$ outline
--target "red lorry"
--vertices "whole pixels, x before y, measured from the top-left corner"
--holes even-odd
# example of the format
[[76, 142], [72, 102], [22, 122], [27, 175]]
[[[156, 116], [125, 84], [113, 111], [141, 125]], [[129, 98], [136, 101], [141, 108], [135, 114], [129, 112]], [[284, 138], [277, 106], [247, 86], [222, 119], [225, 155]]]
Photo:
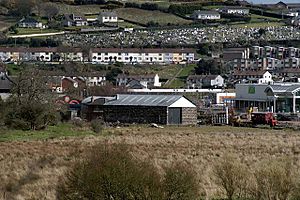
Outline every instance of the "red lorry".
[[233, 125], [238, 126], [248, 126], [265, 125], [269, 125], [272, 127], [276, 126], [278, 123], [273, 113], [269, 112], [254, 112], [248, 115], [246, 114], [239, 115], [241, 116], [234, 117], [233, 121]]
[[270, 125], [272, 127], [276, 126], [278, 122], [277, 121], [275, 118], [274, 114], [270, 112], [256, 112], [251, 114], [251, 120], [253, 125], [257, 125], [261, 124], [266, 125]]

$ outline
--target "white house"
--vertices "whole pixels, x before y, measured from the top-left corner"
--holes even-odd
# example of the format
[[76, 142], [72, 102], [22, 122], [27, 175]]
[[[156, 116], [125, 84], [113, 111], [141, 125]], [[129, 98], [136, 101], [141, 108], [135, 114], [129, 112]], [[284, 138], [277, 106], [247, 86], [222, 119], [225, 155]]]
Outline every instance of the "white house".
[[216, 20], [221, 18], [220, 14], [218, 12], [214, 11], [201, 10], [198, 10], [194, 11], [194, 12], [192, 16], [194, 20]]
[[193, 62], [195, 57], [195, 50], [186, 48], [187, 49], [171, 48], [166, 49], [154, 48], [143, 49], [133, 48], [126, 48], [122, 49], [114, 48], [95, 48], [90, 50], [90, 58], [93, 63], [99, 63], [106, 64], [114, 62], [131, 63], [180, 63], [184, 61], [187, 62]]
[[98, 17], [98, 21], [101, 23], [117, 23], [118, 21], [118, 17], [116, 13], [114, 12], [101, 12]]
[[222, 76], [218, 75], [189, 75], [187, 79], [187, 86], [189, 89], [206, 88], [219, 87], [223, 87], [224, 85], [224, 79]]
[[78, 15], [73, 15], [75, 14], [67, 15], [68, 14], [64, 15], [63, 24], [65, 26], [87, 26], [88, 24], [88, 22], [86, 18]]
[[24, 18], [20, 20], [18, 24], [19, 27], [22, 28], [43, 28], [43, 24], [40, 22], [32, 18]]
[[260, 71], [252, 70], [245, 70], [243, 71], [235, 70], [232, 75], [233, 75], [233, 78], [238, 81], [238, 80], [243, 82], [247, 81], [250, 83], [266, 84], [273, 83], [272, 74], [269, 72], [265, 70], [258, 70]]
[[272, 74], [270, 72], [266, 71], [263, 75], [263, 77], [259, 79], [258, 78], [258, 83], [261, 84], [269, 84], [273, 83]]
[[228, 14], [236, 14], [243, 15], [247, 15], [249, 14], [249, 10], [248, 8], [240, 7], [235, 7], [231, 6], [233, 7], [225, 7], [221, 8], [221, 12]]
[[145, 88], [157, 87], [161, 87], [161, 83], [160, 83], [158, 74], [154, 74], [138, 75], [133, 75], [119, 74], [117, 77], [117, 85], [120, 86], [126, 86], [129, 82], [134, 80], [139, 82], [141, 85], [145, 86]]

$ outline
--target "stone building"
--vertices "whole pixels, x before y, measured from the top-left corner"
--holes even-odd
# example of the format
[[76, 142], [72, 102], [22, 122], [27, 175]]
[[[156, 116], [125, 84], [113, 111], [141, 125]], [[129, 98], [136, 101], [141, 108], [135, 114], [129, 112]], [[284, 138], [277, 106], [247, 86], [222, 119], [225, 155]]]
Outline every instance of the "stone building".
[[181, 125], [193, 124], [197, 124], [197, 112], [196, 105], [189, 100], [183, 96], [179, 95], [140, 95], [122, 94], [118, 95], [112, 99], [104, 98], [93, 97], [94, 100], [87, 101], [83, 100], [82, 111], [83, 118], [96, 118], [97, 114], [101, 117], [107, 122], [136, 123], [142, 123], [146, 124], [149, 123], [166, 124], [170, 125], [174, 124], [176, 125], [183, 124]]

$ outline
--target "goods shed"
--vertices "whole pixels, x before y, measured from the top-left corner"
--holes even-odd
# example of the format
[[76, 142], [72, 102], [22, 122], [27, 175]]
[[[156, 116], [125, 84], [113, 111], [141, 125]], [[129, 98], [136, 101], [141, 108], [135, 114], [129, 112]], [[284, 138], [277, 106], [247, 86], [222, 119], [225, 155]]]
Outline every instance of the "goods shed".
[[181, 95], [142, 95], [122, 94], [116, 96], [115, 99], [109, 101], [105, 103], [103, 107], [104, 111], [104, 120], [108, 122], [114, 122], [118, 121], [122, 123], [146, 123], [169, 124], [197, 124], [197, 112], [196, 105], [189, 100], [185, 97]]

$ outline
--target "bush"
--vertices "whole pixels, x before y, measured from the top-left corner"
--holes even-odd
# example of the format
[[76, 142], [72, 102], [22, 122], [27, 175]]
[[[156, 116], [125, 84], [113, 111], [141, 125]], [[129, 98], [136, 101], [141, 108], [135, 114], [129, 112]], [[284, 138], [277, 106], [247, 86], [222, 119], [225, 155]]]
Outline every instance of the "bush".
[[291, 162], [287, 160], [283, 161], [276, 161], [267, 161], [261, 164], [255, 172], [254, 175], [256, 181], [255, 188], [253, 188], [253, 199], [267, 199], [274, 200], [272, 199], [285, 200], [290, 199], [292, 193], [296, 187], [296, 182], [294, 174], [295, 171], [293, 167]]
[[173, 200], [194, 200], [198, 199], [198, 189], [199, 185], [197, 181], [195, 176], [195, 172], [189, 166], [182, 164], [177, 164], [170, 167], [165, 170], [165, 178], [163, 182], [163, 187], [165, 191], [164, 194], [165, 194], [164, 199]]
[[82, 128], [85, 126], [85, 122], [80, 118], [76, 118], [78, 117], [74, 118], [72, 121], [72, 124], [77, 127]]
[[216, 184], [225, 191], [227, 198], [230, 200], [237, 198], [240, 199], [246, 199], [247, 193], [247, 189], [248, 187], [250, 174], [247, 169], [245, 165], [244, 165], [235, 158], [231, 156], [225, 156], [224, 158], [216, 163], [213, 169], [214, 174], [216, 178]]
[[57, 195], [57, 199], [88, 199], [92, 200], [96, 199], [107, 200], [115, 199], [138, 200], [192, 200], [196, 199], [197, 194], [195, 190], [198, 187], [195, 181], [193, 173], [185, 167], [178, 167], [179, 165], [166, 169], [166, 176], [162, 177], [154, 166], [148, 161], [142, 161], [132, 156], [128, 148], [123, 145], [115, 145], [99, 144], [92, 149], [87, 159], [78, 162], [74, 166], [65, 176], [58, 186]]
[[95, 119], [91, 121], [91, 126], [92, 130], [96, 133], [101, 133], [103, 129], [103, 121], [100, 119]]

